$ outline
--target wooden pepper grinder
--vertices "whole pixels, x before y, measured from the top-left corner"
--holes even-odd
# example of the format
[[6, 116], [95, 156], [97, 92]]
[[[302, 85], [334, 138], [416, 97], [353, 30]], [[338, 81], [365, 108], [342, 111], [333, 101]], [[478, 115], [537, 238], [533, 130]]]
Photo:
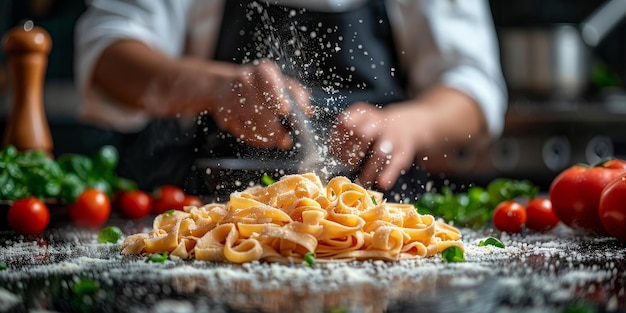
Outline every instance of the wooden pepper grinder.
[[8, 63], [9, 79], [11, 86], [12, 103], [10, 119], [7, 124], [3, 140], [3, 146], [11, 144], [21, 151], [40, 149], [52, 156], [53, 143], [43, 103], [43, 83], [48, 61], [48, 56], [52, 45], [50, 36], [44, 29], [33, 25], [32, 21], [28, 21], [23, 25], [14, 27], [6, 33], [3, 39], [3, 46], [7, 56]]

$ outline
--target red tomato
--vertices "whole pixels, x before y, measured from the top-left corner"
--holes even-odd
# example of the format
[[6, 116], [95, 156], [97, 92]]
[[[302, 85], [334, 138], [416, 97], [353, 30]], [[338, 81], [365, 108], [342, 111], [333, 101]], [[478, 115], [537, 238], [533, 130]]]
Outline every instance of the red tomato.
[[185, 206], [194, 206], [199, 207], [203, 205], [203, 203], [201, 199], [199, 197], [191, 195], [185, 195], [185, 198], [182, 205], [180, 209], [182, 210]]
[[149, 194], [143, 191], [139, 190], [133, 190], [135, 191], [124, 192], [119, 195], [118, 203], [122, 214], [127, 217], [133, 219], [139, 219], [144, 217], [148, 215], [152, 212], [152, 199]]
[[98, 189], [90, 188], [82, 192], [75, 203], [69, 206], [68, 210], [71, 220], [81, 227], [92, 227], [96, 228], [99, 227], [106, 222], [110, 215], [111, 209], [110, 201], [106, 193]]
[[599, 207], [599, 217], [604, 227], [609, 234], [623, 242], [626, 242], [626, 174], [622, 174], [606, 186], [602, 192]]
[[552, 203], [553, 209], [558, 218], [566, 225], [581, 232], [599, 235], [606, 235], [607, 233], [602, 224], [598, 212], [600, 199], [602, 191], [607, 184], [622, 173], [626, 172], [626, 161], [622, 160], [610, 160], [599, 165], [590, 167], [578, 165], [573, 166], [560, 173], [552, 182], [549, 192], [550, 199]]
[[182, 209], [182, 205], [185, 200], [185, 195], [184, 191], [180, 188], [176, 186], [172, 185], [164, 185], [156, 190], [154, 197], [154, 203], [153, 210], [155, 214], [160, 214], [165, 212], [171, 209]]
[[31, 234], [33, 235], [41, 233], [48, 226], [50, 219], [50, 213], [48, 207], [40, 200], [34, 197], [30, 197], [15, 201], [8, 211], [7, 216], [7, 221], [10, 228], [21, 234]]
[[527, 216], [526, 226], [530, 229], [536, 231], [547, 231], [551, 230], [557, 226], [560, 221], [554, 212], [552, 208], [552, 202], [547, 198], [539, 197], [529, 201], [526, 206]]
[[515, 233], [520, 231], [523, 225], [525, 225], [527, 219], [527, 215], [525, 207], [521, 204], [517, 202], [511, 201], [505, 201], [497, 205], [495, 209], [493, 216], [493, 222], [495, 227], [499, 230], [505, 232], [511, 233]]

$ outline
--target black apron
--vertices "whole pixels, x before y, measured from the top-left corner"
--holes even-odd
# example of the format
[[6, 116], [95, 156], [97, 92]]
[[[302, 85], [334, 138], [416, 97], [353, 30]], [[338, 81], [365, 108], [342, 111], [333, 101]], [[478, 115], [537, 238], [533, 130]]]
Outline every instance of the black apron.
[[[354, 102], [361, 101], [381, 106], [406, 99], [406, 78], [400, 67], [384, 0], [366, 0], [362, 5], [343, 12], [316, 12], [306, 9], [273, 4], [268, 1], [226, 0], [220, 35], [216, 46], [215, 59], [240, 64], [263, 58], [270, 59], [277, 63], [284, 73], [298, 80], [311, 91], [313, 104], [317, 107], [316, 114], [312, 119], [319, 136], [325, 137], [338, 114]], [[201, 137], [206, 139], [203, 148], [209, 158], [233, 157], [271, 162], [283, 160], [303, 159], [298, 149], [283, 151], [276, 149], [261, 149], [250, 147], [217, 128], [215, 122], [209, 117], [205, 121]], [[411, 198], [422, 192], [426, 177], [413, 167], [386, 196], [397, 200]], [[357, 172], [337, 174], [356, 178]]]
[[[306, 9], [271, 4], [266, 1], [226, 0], [221, 28], [214, 56], [216, 60], [241, 64], [264, 58], [274, 60], [285, 73], [297, 79], [310, 90], [317, 113], [312, 119], [319, 136], [325, 137], [337, 114], [354, 102], [362, 101], [381, 106], [406, 99], [406, 80], [399, 65], [384, 0], [368, 0], [358, 7], [342, 12], [316, 12]], [[199, 126], [195, 135], [181, 129], [176, 120], [161, 120], [153, 122], [141, 133], [126, 139], [125, 151], [133, 155], [121, 164], [130, 177], [139, 181], [141, 187], [152, 188], [166, 182], [184, 185], [193, 190], [198, 188], [197, 182], [207, 180], [207, 171], [202, 168], [188, 168], [195, 158], [210, 159], [232, 158], [249, 159], [273, 163], [301, 158], [299, 149], [284, 151], [277, 149], [263, 149], [251, 147], [219, 129], [211, 116], [200, 117]], [[420, 186], [425, 185], [424, 177], [414, 168], [401, 178], [392, 191], [386, 194], [393, 200], [400, 200], [393, 195], [414, 198], [413, 194], [421, 193]], [[219, 177], [214, 172], [208, 178], [208, 189], [199, 192], [213, 195], [230, 193], [230, 189], [214, 190], [219, 183], [210, 180], [240, 180], [234, 173], [229, 172]], [[358, 173], [335, 173], [355, 179]]]

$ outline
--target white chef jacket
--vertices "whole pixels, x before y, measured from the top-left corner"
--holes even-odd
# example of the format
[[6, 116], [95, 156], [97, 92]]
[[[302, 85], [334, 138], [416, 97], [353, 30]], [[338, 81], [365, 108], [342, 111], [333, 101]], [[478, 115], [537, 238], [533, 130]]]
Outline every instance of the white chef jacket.
[[[437, 84], [442, 84], [459, 90], [470, 96], [479, 104], [486, 119], [490, 133], [494, 136], [500, 135], [503, 128], [507, 97], [505, 84], [500, 66], [498, 45], [487, 0], [387, 0], [386, 4], [400, 65], [407, 74], [409, 96], [415, 96], [428, 87]], [[117, 104], [90, 84], [93, 68], [103, 50], [117, 39], [137, 39], [162, 52], [173, 57], [190, 55], [211, 59], [220, 31], [223, 2], [229, 0], [90, 0], [88, 9], [78, 22], [76, 28], [76, 79], [83, 103], [82, 114], [84, 119], [112, 127], [123, 132], [138, 131], [151, 119], [144, 112]], [[332, 12], [347, 10], [368, 0], [273, 0], [276, 4], [305, 7], [312, 10]]]

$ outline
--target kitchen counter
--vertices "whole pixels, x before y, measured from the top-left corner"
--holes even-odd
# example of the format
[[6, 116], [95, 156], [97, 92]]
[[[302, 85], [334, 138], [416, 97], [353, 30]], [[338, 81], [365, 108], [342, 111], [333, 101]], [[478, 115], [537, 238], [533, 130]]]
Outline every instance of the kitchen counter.
[[[188, 260], [168, 260], [163, 263], [147, 263], [142, 256], [122, 256], [117, 244], [97, 244], [97, 232], [79, 229], [67, 224], [55, 223], [40, 236], [32, 237], [16, 235], [8, 230], [0, 231], [0, 260], [9, 266], [0, 272], [0, 312], [52, 311], [113, 312], [352, 312], [563, 312], [567, 309], [583, 308], [582, 312], [626, 312], [626, 245], [610, 238], [579, 236], [563, 225], [548, 233], [502, 234], [490, 228], [479, 230], [462, 229], [466, 261], [459, 263], [445, 263], [438, 257], [392, 262], [375, 261], [342, 263], [316, 263], [312, 268], [302, 264], [277, 264], [256, 262], [240, 265]], [[114, 218], [107, 224], [120, 226], [125, 236], [151, 228], [152, 217], [136, 222]], [[506, 247], [502, 249], [493, 246], [479, 247], [476, 243], [490, 236], [501, 239]], [[91, 288], [79, 291], [86, 281]]]

